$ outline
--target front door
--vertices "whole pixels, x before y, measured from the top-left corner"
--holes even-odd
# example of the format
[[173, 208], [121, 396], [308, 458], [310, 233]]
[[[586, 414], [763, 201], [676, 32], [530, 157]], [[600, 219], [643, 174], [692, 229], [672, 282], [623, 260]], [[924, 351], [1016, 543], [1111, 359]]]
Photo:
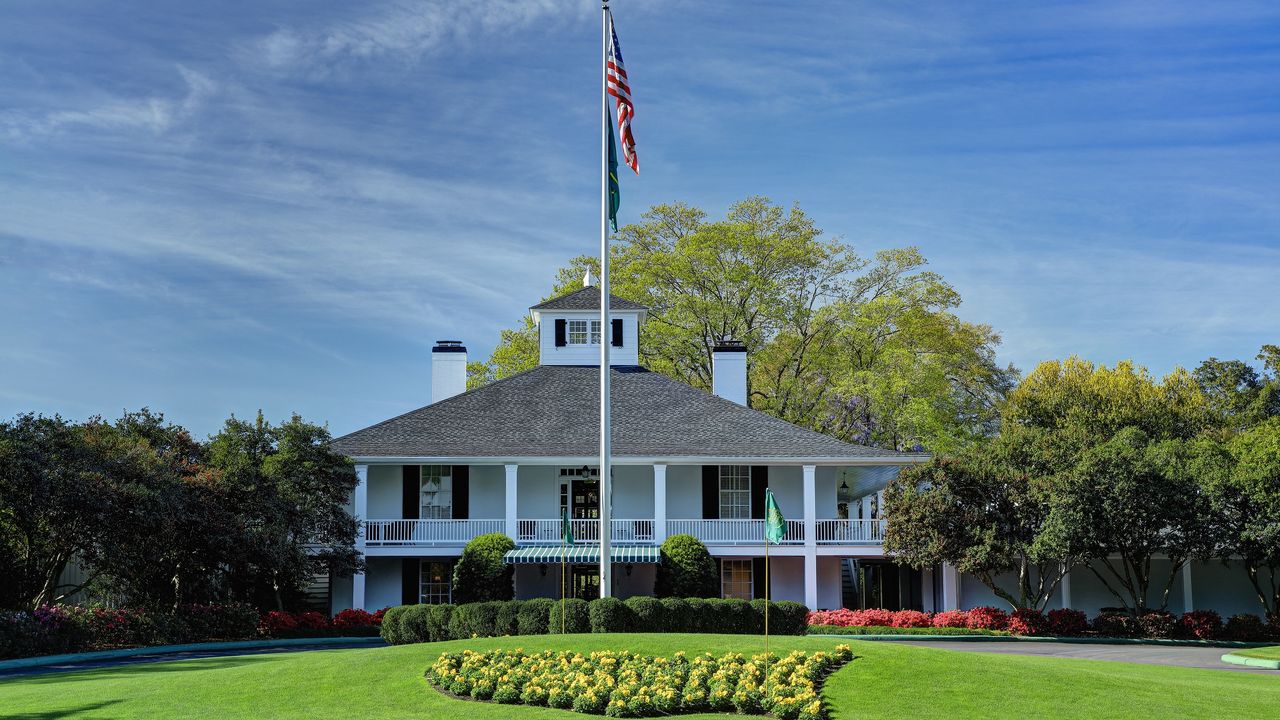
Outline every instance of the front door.
[[572, 566], [572, 597], [590, 601], [599, 598], [599, 569], [595, 566]]
[[599, 484], [598, 479], [573, 478], [572, 483], [572, 518], [577, 519], [598, 519], [600, 503]]

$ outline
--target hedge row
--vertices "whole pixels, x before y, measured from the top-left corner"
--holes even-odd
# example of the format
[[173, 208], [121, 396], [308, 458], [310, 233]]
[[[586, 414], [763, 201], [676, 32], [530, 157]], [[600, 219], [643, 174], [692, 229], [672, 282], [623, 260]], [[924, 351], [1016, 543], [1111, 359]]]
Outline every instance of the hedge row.
[[[403, 605], [387, 609], [381, 625], [381, 636], [390, 644], [405, 644], [480, 637], [550, 634], [566, 633], [653, 632], [692, 632], [738, 634], [756, 634], [764, 632], [764, 600], [656, 598], [638, 595], [623, 601], [616, 598], [604, 598], [591, 601], [568, 599], [563, 602], [563, 618], [560, 601], [544, 598], [449, 605]], [[769, 609], [770, 633], [782, 635], [803, 635], [807, 629], [807, 608], [797, 603], [785, 601], [771, 603]]]
[[880, 635], [960, 636], [1010, 636], [1007, 631], [946, 627], [900, 627], [878, 626], [850, 626], [822, 625], [809, 625], [809, 633], [816, 635], [851, 635], [855, 636]]
[[1258, 641], [1280, 640], [1280, 618], [1268, 622], [1251, 613], [1234, 615], [1224, 623], [1217, 612], [1200, 610], [1177, 616], [1165, 611], [1150, 611], [1136, 616], [1127, 612], [1104, 611], [1090, 621], [1083, 612], [1072, 609], [1056, 609], [1046, 612], [1022, 609], [1009, 613], [998, 608], [981, 607], [972, 609], [926, 613], [912, 610], [892, 611], [880, 609], [820, 611], [809, 613], [808, 623], [815, 627], [884, 628], [903, 630], [926, 628], [962, 628], [970, 630], [1007, 631], [1015, 635], [1063, 637], [1089, 635], [1100, 637]]
[[34, 611], [0, 612], [0, 658], [7, 658], [78, 652], [89, 650], [221, 640], [238, 640], [258, 637], [258, 611], [249, 605], [184, 605], [170, 614], [137, 609], [82, 608], [75, 606], [43, 606]]

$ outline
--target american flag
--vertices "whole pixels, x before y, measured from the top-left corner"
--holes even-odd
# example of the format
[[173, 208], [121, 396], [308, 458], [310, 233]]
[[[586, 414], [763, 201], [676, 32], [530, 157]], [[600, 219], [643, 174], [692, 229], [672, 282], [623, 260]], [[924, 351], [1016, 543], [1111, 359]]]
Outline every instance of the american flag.
[[634, 115], [634, 108], [631, 100], [629, 83], [612, 18], [611, 12], [609, 18], [610, 39], [607, 58], [607, 92], [616, 99], [618, 133], [625, 163], [638, 175], [638, 161], [635, 149], [635, 141], [631, 129], [631, 120]]

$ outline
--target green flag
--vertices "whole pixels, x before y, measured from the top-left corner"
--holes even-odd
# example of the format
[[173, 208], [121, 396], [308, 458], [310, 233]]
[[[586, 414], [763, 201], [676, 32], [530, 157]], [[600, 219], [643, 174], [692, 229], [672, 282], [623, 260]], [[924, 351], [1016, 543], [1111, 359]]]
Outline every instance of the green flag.
[[616, 217], [620, 204], [620, 189], [617, 176], [618, 163], [616, 153], [613, 126], [610, 115], [606, 108], [606, 124], [608, 128], [608, 180], [609, 220], [613, 230], [617, 231], [617, 222]]
[[782, 540], [786, 531], [786, 520], [782, 514], [771, 490], [766, 487], [765, 496], [765, 540], [778, 545]]
[[573, 535], [571, 522], [569, 516], [569, 512], [567, 508], [562, 509], [562, 536], [564, 544], [569, 545], [574, 545], [575, 541]]

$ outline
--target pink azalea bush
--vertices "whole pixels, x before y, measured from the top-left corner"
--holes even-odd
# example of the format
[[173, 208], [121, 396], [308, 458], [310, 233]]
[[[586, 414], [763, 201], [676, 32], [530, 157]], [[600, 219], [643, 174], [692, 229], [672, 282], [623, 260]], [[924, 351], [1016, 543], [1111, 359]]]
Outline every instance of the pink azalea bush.
[[969, 628], [985, 630], [1008, 630], [1009, 616], [1005, 611], [992, 607], [979, 607], [968, 610]]
[[1080, 636], [1087, 630], [1089, 625], [1086, 614], [1078, 610], [1066, 608], [1061, 608], [1048, 611], [1046, 618], [1048, 629], [1048, 634], [1061, 637]]

